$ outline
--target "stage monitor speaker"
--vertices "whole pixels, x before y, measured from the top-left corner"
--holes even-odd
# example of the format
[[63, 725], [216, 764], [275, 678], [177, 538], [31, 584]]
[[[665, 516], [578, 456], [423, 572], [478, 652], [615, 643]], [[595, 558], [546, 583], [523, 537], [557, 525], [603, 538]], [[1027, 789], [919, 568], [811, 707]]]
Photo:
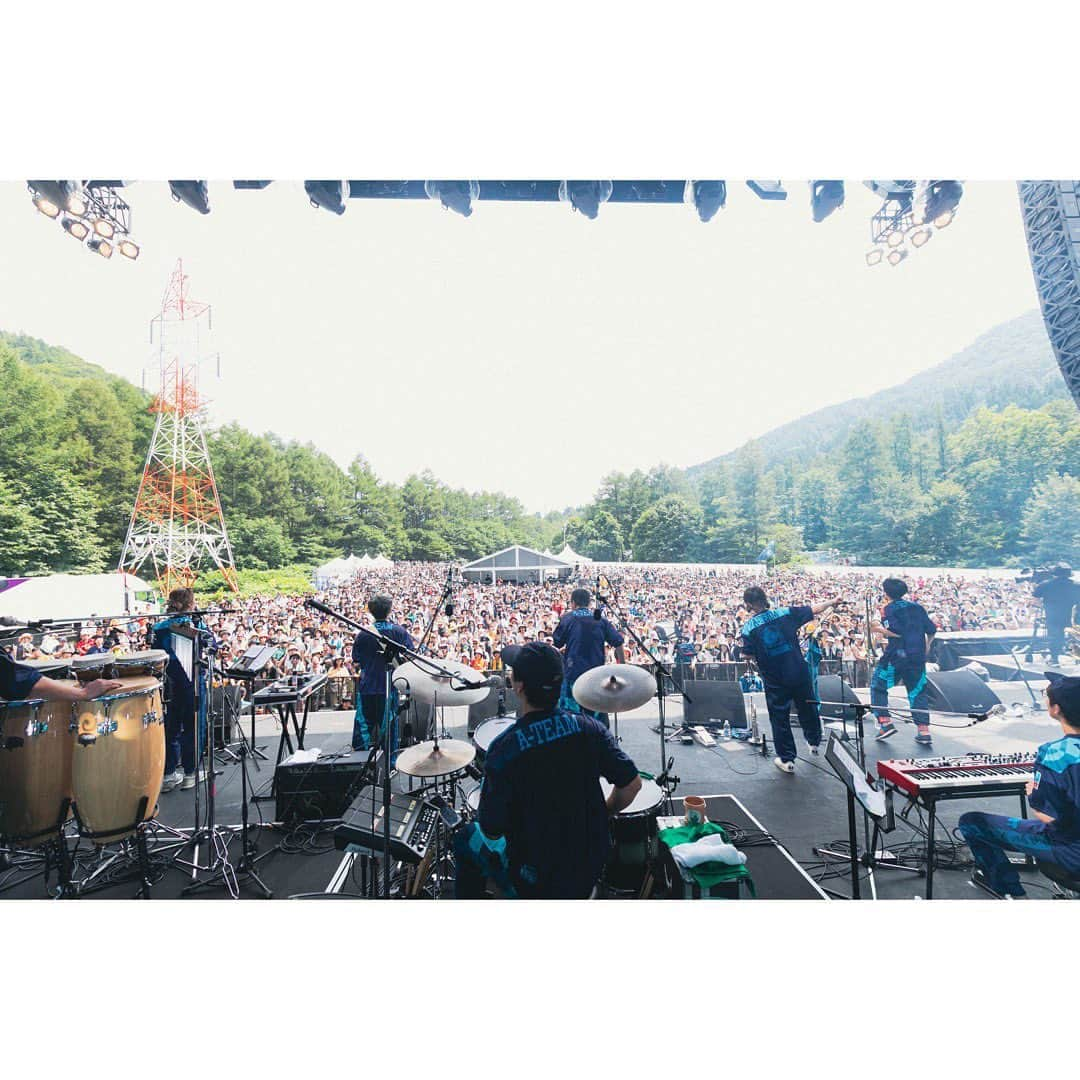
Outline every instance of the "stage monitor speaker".
[[220, 749], [233, 741], [234, 724], [239, 721], [243, 698], [243, 688], [238, 686], [231, 685], [211, 688], [209, 707], [210, 718], [212, 722], [216, 747]]
[[[823, 720], [834, 721], [845, 721], [853, 724], [856, 719], [856, 710], [849, 705], [858, 704], [860, 700], [848, 682], [835, 675], [818, 675], [818, 700], [835, 704], [821, 704], [819, 711]], [[791, 712], [795, 715], [794, 705]]]
[[275, 768], [276, 820], [288, 824], [300, 821], [333, 819], [341, 817], [364, 785], [371, 782], [367, 767], [370, 751], [354, 751], [344, 757], [294, 764], [283, 762]]
[[726, 719], [734, 729], [748, 727], [744, 695], [738, 683], [712, 680], [685, 679], [683, 684], [684, 698], [684, 720], [687, 725], [692, 726], [710, 721], [721, 723]]
[[1001, 703], [1001, 699], [979, 676], [969, 669], [962, 668], [951, 671], [927, 672], [927, 688], [928, 704], [931, 709], [963, 714], [987, 712], [993, 706]]

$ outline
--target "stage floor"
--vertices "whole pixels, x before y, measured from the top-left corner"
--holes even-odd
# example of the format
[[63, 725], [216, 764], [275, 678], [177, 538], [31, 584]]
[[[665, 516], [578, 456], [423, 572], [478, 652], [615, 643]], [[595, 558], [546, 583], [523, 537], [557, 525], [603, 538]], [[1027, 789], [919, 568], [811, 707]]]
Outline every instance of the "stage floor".
[[[828, 872], [812, 848], [847, 838], [845, 790], [822, 757], [808, 757], [799, 730], [795, 730], [800, 757], [794, 775], [781, 774], [772, 763], [772, 748], [766, 758], [748, 744], [734, 740], [709, 748], [670, 741], [665, 756], [675, 758], [671, 771], [681, 779], [674, 796], [731, 794], [773, 835], [812, 878], [821, 878], [824, 886], [846, 894], [851, 887], [846, 863], [833, 861]], [[258, 872], [277, 899], [325, 893], [343, 859], [327, 832], [305, 851], [280, 850], [283, 833], [261, 828], [256, 833], [259, 856]], [[1055, 737], [1061, 729], [1044, 713], [1017, 708], [971, 727], [934, 727], [934, 754], [1029, 750]], [[1015, 797], [942, 802], [939, 807], [938, 864], [934, 881], [935, 899], [990, 899], [969, 883], [970, 869], [947, 869], [946, 837], [963, 811], [978, 809], [1007, 814], [1019, 813]], [[660, 740], [653, 730], [658, 718], [655, 703], [618, 718], [623, 748], [643, 772], [661, 772]], [[318, 712], [309, 717], [307, 745], [332, 753], [349, 747], [352, 712]], [[217, 819], [220, 825], [240, 822], [241, 786], [238, 764], [218, 758]], [[868, 766], [879, 758], [927, 756], [926, 749], [915, 746], [912, 726], [900, 723], [898, 733], [886, 742], [866, 742]], [[876, 894], [883, 899], [909, 899], [923, 894], [924, 878], [892, 869], [876, 873]], [[46, 896], [42, 877], [16, 871], [0, 871], [0, 899], [26, 899]], [[161, 796], [159, 820], [176, 828], [193, 824], [194, 792], [177, 790]], [[154, 898], [176, 899], [190, 880], [190, 871], [174, 866], [153, 887]], [[278, 731], [276, 719], [260, 717], [256, 724], [257, 742], [273, 759]], [[915, 831], [900, 821], [896, 830], [883, 839], [886, 849], [920, 842]], [[1030, 700], [1022, 683], [992, 683], [1006, 705]], [[1022, 871], [1031, 898], [1047, 897], [1046, 882], [1035, 871]], [[91, 894], [97, 898], [133, 897], [136, 885], [128, 881]], [[248, 770], [256, 790], [270, 785], [273, 761]], [[274, 802], [251, 803], [250, 820], [272, 819]], [[681, 698], [669, 698], [668, 723], [681, 718]], [[200, 890], [195, 896], [218, 898], [230, 895], [223, 886]], [[933, 716], [939, 725], [967, 724], [963, 717]], [[764, 730], [768, 731], [763, 695], [754, 695]], [[255, 898], [255, 890], [241, 887], [241, 896]], [[356, 891], [356, 883], [345, 881], [344, 893]], [[234, 840], [230, 848], [235, 862], [240, 844]], [[863, 879], [863, 896], [869, 896], [869, 883]], [[959, 846], [958, 853], [967, 860], [967, 847]], [[1038, 694], [1046, 682], [1033, 683]]]

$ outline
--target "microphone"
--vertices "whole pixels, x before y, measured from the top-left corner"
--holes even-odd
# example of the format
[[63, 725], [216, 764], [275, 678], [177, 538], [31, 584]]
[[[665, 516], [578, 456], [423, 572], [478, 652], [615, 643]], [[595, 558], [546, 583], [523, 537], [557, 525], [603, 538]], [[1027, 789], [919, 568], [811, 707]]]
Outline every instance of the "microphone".
[[[451, 682], [451, 690], [469, 690], [493, 687], [497, 686], [501, 684], [505, 685], [503, 676], [499, 675], [494, 675], [482, 680], [474, 682], [466, 679], [460, 676], [456, 676]], [[463, 685], [457, 686], [452, 685], [455, 680]]]
[[602, 617], [601, 605], [603, 601], [600, 591], [601, 576], [598, 574], [596, 578], [596, 606], [593, 613], [593, 618], [599, 621]]

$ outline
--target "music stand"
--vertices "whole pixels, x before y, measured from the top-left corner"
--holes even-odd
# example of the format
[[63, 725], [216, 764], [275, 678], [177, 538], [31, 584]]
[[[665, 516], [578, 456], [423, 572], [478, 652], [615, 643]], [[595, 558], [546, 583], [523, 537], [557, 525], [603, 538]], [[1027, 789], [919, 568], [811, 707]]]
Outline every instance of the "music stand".
[[[255, 757], [270, 760], [255, 743], [255, 733], [256, 711], [254, 700], [254, 682], [266, 667], [273, 655], [276, 647], [256, 645], [249, 648], [234, 665], [224, 671], [224, 675], [243, 684], [251, 706], [251, 731], [249, 743], [249, 750], [256, 768], [259, 768]], [[241, 720], [240, 737], [244, 738], [242, 727], [242, 716], [243, 704], [241, 704]]]

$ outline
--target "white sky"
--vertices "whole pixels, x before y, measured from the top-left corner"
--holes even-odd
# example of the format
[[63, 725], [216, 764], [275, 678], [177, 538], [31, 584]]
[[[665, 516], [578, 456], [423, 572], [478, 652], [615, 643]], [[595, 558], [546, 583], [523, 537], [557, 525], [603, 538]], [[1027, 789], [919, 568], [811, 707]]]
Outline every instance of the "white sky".
[[177, 257], [183, 257], [194, 298], [211, 302], [223, 379], [204, 378], [212, 419], [315, 443], [343, 465], [362, 451], [382, 478], [398, 481], [426, 467], [452, 486], [506, 491], [535, 511], [584, 503], [608, 470], [701, 462], [812, 410], [892, 385], [947, 358], [984, 331], [1037, 305], [1013, 183], [969, 182], [956, 221], [898, 267], [865, 267], [870, 215], [880, 202], [861, 183], [847, 183], [847, 206], [818, 226], [811, 222], [807, 184], [791, 180], [787, 203], [761, 202], [740, 182], [729, 182], [728, 206], [705, 225], [685, 206], [608, 205], [590, 222], [561, 204], [479, 203], [466, 220], [431, 202], [351, 200], [342, 218], [309, 207], [300, 182], [279, 182], [262, 191], [236, 191], [225, 181], [210, 183], [212, 213], [204, 218], [171, 200], [164, 182], [127, 187], [140, 260], [100, 260], [34, 211], [24, 185], [0, 182], [0, 328], [32, 334], [137, 382], [151, 355], [147, 331]]

